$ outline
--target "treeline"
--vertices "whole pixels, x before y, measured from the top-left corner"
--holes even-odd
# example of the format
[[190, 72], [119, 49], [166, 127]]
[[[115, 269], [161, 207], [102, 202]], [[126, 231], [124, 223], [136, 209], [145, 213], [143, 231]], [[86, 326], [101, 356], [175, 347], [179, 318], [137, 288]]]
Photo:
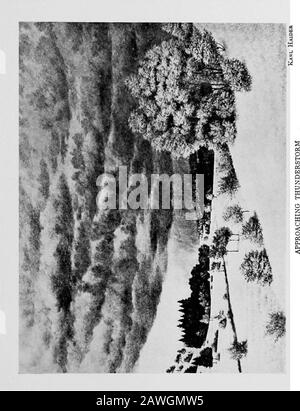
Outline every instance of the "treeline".
[[179, 301], [180, 308], [179, 311], [182, 312], [182, 316], [179, 321], [179, 326], [182, 330], [182, 336], [181, 341], [188, 347], [200, 348], [205, 341], [208, 329], [210, 310], [210, 292], [209, 269], [209, 247], [203, 244], [199, 249], [199, 263], [193, 268], [189, 282], [191, 291], [191, 295], [189, 298]]
[[175, 360], [174, 365], [170, 366], [166, 371], [168, 373], [196, 373], [199, 366], [212, 367], [213, 363], [212, 348], [208, 347], [201, 349], [206, 339], [210, 318], [210, 289], [209, 272], [210, 266], [209, 257], [210, 251], [208, 245], [203, 245], [199, 248], [198, 263], [192, 270], [189, 282], [191, 291], [191, 295], [186, 299], [179, 301], [179, 311], [181, 315], [178, 326], [182, 331], [182, 336], [180, 340], [184, 345], [183, 349], [178, 350]]

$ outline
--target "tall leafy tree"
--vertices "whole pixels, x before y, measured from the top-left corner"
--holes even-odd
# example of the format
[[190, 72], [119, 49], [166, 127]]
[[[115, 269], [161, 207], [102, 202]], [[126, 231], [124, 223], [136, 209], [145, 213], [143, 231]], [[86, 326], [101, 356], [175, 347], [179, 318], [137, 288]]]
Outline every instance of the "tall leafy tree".
[[218, 183], [218, 194], [227, 194], [232, 198], [240, 186], [236, 173], [231, 155], [228, 144], [227, 143], [218, 145], [218, 150], [219, 158], [217, 164], [217, 170], [221, 173], [221, 177]]
[[236, 175], [235, 169], [234, 168], [231, 170], [223, 176], [221, 177], [219, 185], [219, 193], [222, 194], [229, 194], [230, 197], [233, 197], [235, 193], [236, 193], [240, 186], [239, 182]]
[[242, 233], [245, 238], [259, 245], [263, 245], [263, 235], [262, 228], [260, 223], [256, 211], [243, 226], [242, 229]]
[[265, 249], [261, 251], [256, 250], [250, 252], [246, 254], [243, 262], [241, 265], [241, 270], [247, 282], [256, 282], [262, 285], [269, 285], [273, 282], [272, 270], [267, 253]]
[[240, 223], [242, 222], [244, 217], [243, 214], [245, 212], [239, 204], [233, 204], [235, 205], [228, 206], [224, 213], [223, 212], [223, 217], [225, 221], [232, 221], [235, 223]]
[[223, 227], [215, 231], [215, 233], [213, 239], [212, 246], [210, 252], [211, 257], [220, 258], [227, 254], [227, 246], [230, 238], [232, 234], [231, 230], [227, 227]]

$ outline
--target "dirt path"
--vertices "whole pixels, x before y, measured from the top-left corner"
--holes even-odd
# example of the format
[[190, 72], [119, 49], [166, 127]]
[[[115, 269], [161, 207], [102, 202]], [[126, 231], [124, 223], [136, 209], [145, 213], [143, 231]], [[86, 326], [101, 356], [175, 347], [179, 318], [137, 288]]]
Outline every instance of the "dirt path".
[[[228, 278], [227, 274], [226, 265], [224, 257], [223, 256], [223, 261], [224, 275], [226, 284], [226, 288], [228, 305], [228, 314], [231, 324], [234, 336], [234, 343], [237, 343], [238, 341], [237, 333], [234, 318], [234, 316], [231, 303], [230, 296], [230, 291]], [[242, 372], [241, 363], [240, 359], [237, 359], [238, 370], [241, 374]]]

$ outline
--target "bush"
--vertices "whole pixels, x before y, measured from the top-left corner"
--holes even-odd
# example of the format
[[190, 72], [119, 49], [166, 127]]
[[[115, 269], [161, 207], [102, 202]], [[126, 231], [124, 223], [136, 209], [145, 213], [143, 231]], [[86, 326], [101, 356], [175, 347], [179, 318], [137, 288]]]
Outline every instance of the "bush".
[[240, 360], [247, 355], [248, 351], [248, 345], [247, 340], [241, 342], [235, 341], [229, 349], [232, 359], [236, 360]]
[[203, 366], [209, 368], [211, 368], [213, 365], [213, 361], [212, 348], [210, 347], [206, 347], [200, 352], [200, 356], [194, 359], [193, 361], [193, 365], [196, 366]]
[[266, 326], [266, 334], [269, 335], [274, 336], [275, 340], [276, 341], [284, 336], [286, 332], [286, 318], [283, 312], [279, 311], [280, 312], [274, 312], [270, 314], [269, 315], [269, 321], [267, 325]]

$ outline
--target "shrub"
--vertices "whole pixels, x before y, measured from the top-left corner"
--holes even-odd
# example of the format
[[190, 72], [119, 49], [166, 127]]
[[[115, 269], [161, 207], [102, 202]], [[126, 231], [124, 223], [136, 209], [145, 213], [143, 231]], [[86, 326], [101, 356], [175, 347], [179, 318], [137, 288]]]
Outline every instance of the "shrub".
[[248, 344], [246, 339], [245, 341], [239, 342], [237, 341], [233, 342], [233, 343], [229, 349], [232, 359], [236, 360], [240, 360], [247, 355], [248, 351]]
[[286, 332], [286, 318], [283, 312], [279, 311], [280, 312], [274, 312], [270, 314], [269, 315], [269, 321], [267, 325], [266, 326], [266, 334], [269, 335], [274, 336], [275, 340], [276, 341], [284, 336]]

